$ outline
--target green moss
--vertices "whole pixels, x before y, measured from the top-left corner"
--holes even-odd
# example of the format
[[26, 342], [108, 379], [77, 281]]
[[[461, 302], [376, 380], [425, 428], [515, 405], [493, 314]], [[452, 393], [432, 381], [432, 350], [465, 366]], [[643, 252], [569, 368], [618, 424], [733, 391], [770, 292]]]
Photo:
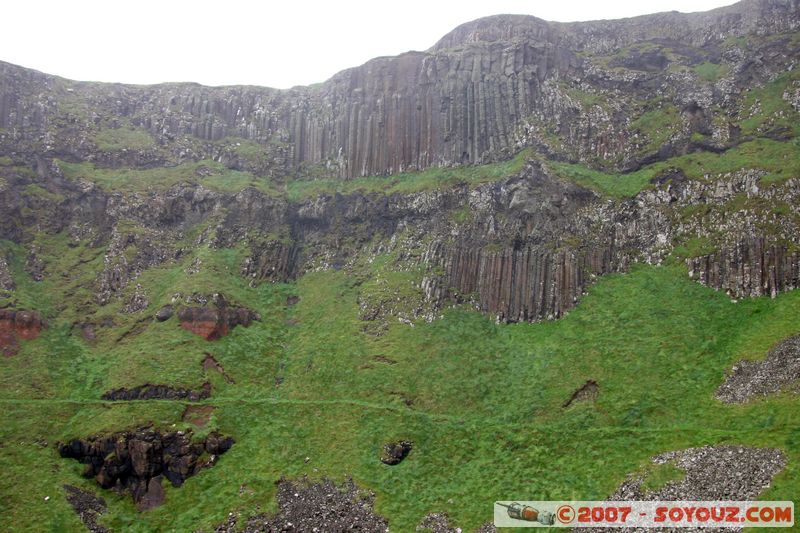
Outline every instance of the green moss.
[[125, 150], [131, 150], [135, 151], [152, 149], [155, 145], [155, 142], [152, 136], [145, 130], [128, 126], [122, 126], [124, 127], [103, 129], [99, 131], [92, 137], [99, 150], [107, 152], [117, 152]]
[[663, 172], [678, 169], [690, 178], [696, 179], [749, 169], [762, 170], [768, 172], [760, 179], [763, 184], [779, 183], [793, 177], [800, 177], [800, 142], [796, 139], [784, 142], [767, 139], [757, 139], [739, 145], [723, 153], [699, 152], [671, 158], [644, 167], [634, 172], [617, 174], [591, 169], [583, 165], [554, 162], [546, 163], [557, 175], [575, 182], [608, 197], [617, 198], [632, 196], [649, 186], [652, 180]]
[[357, 178], [349, 180], [332, 179], [300, 180], [291, 181], [287, 186], [287, 195], [292, 202], [324, 194], [377, 193], [385, 194], [406, 193], [448, 188], [458, 185], [474, 186], [483, 183], [495, 181], [518, 173], [523, 170], [527, 160], [532, 154], [532, 150], [526, 148], [509, 161], [480, 165], [453, 167], [437, 167], [418, 172], [402, 173], [386, 177], [381, 176]]
[[601, 194], [614, 198], [622, 198], [632, 196], [647, 187], [655, 173], [648, 169], [626, 174], [614, 174], [588, 168], [585, 165], [555, 162], [549, 162], [547, 166], [560, 177], [567, 179]]
[[0, 166], [9, 166], [13, 165], [13, 160], [8, 156], [0, 156]]
[[800, 78], [800, 73], [795, 69], [783, 74], [771, 82], [760, 88], [748, 90], [741, 105], [742, 112], [741, 129], [743, 134], [750, 135], [760, 135], [768, 131], [785, 130], [795, 137], [800, 136], [800, 115], [783, 97], [784, 92], [793, 88], [793, 83]]
[[173, 167], [161, 167], [150, 169], [113, 169], [99, 168], [90, 163], [70, 163], [62, 161], [56, 161], [66, 177], [73, 180], [84, 179], [94, 182], [106, 190], [131, 192], [149, 190], [165, 190], [180, 183], [200, 184], [210, 189], [225, 192], [238, 192], [247, 187], [253, 187], [268, 195], [278, 195], [279, 193], [267, 178], [259, 178], [250, 173], [232, 170], [219, 163], [209, 160], [197, 161], [199, 162], [186, 163]]
[[39, 185], [35, 184], [30, 184], [25, 187], [23, 194], [24, 196], [32, 198], [37, 198], [56, 203], [60, 203], [64, 201], [64, 196], [58, 193], [54, 193], [45, 189]]
[[466, 205], [461, 208], [450, 212], [449, 215], [452, 220], [457, 223], [464, 223], [470, 221], [473, 217], [473, 213], [469, 205]]
[[692, 237], [676, 245], [673, 251], [673, 255], [679, 259], [683, 259], [703, 256], [713, 254], [716, 250], [716, 248], [709, 237]]
[[[175, 318], [162, 323], [144, 321], [144, 331], [116, 340], [140, 319], [108, 311], [116, 325], [101, 329], [93, 346], [72, 332], [71, 323], [88, 319], [60, 311], [39, 339], [24, 343], [18, 356], [0, 359], [0, 441], [21, 443], [0, 453], [0, 491], [5, 498], [0, 517], [20, 530], [80, 531], [81, 526], [61, 494], [65, 482], [103, 494], [110, 509], [101, 522], [120, 531], [148, 532], [208, 530], [233, 511], [247, 515], [274, 508], [275, 481], [283, 477], [349, 477], [376, 493], [376, 508], [397, 531], [412, 531], [426, 513], [447, 508], [453, 522], [469, 531], [492, 519], [488, 502], [526, 492], [535, 478], [538, 498], [603, 499], [651, 457], [664, 451], [720, 443], [781, 447], [787, 455], [788, 465], [762, 498], [790, 500], [800, 482], [797, 398], [788, 394], [732, 408], [714, 400], [713, 392], [735, 360], [762, 355], [778, 340], [799, 330], [800, 292], [731, 303], [728, 297], [689, 280], [683, 266], [634, 268], [630, 274], [604, 276], [567, 317], [553, 323], [500, 325], [477, 313], [455, 308], [441, 319], [411, 327], [392, 322], [382, 337], [364, 334], [359, 316], [363, 283], [338, 270], [305, 274], [294, 286], [266, 284], [251, 289], [237, 273], [243, 252], [200, 248], [201, 273], [187, 277], [182, 270], [188, 261], [147, 270], [139, 280], [152, 300], [148, 315], [178, 292], [219, 288], [237, 302], [261, 312], [263, 320], [210, 344], [182, 329]], [[127, 496], [103, 490], [81, 476], [84, 465], [60, 458], [47, 443], [148, 424], [182, 430], [183, 401], [99, 402], [98, 395], [112, 385], [130, 386], [154, 379], [161, 383], [196, 386], [207, 378], [213, 383], [214, 428], [233, 436], [237, 444], [212, 467], [189, 479], [180, 489], [169, 488], [164, 506], [139, 514]], [[48, 274], [69, 268], [69, 277], [52, 276], [36, 299], [60, 305], [76, 277], [99, 266], [84, 267], [79, 258], [88, 251], [71, 250], [62, 235], [37, 244], [47, 252]], [[414, 451], [400, 466], [388, 467], [377, 460], [382, 444], [398, 437], [415, 441]], [[602, 387], [596, 403], [576, 406], [565, 416], [561, 405], [588, 378]], [[207, 350], [221, 363], [235, 384], [203, 371], [199, 363]], [[656, 467], [647, 475], [652, 490], [680, 476], [673, 469]], [[394, 265], [383, 258], [373, 268], [381, 274]], [[289, 293], [301, 297], [296, 307], [284, 305]]]
[[645, 112], [636, 119], [631, 122], [631, 129], [646, 137], [648, 141], [643, 150], [648, 152], [657, 150], [664, 144], [680, 129], [681, 123], [680, 113], [674, 105], [665, 103], [661, 103], [659, 107]]
[[706, 62], [693, 66], [694, 73], [702, 80], [708, 82], [713, 83], [726, 76], [730, 71], [730, 66], [723, 63], [713, 63], [706, 61]]

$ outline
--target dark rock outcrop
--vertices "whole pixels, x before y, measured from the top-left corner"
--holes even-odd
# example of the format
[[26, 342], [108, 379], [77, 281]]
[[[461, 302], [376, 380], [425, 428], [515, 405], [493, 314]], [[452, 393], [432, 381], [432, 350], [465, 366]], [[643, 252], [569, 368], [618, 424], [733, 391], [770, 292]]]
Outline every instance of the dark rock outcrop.
[[373, 509], [374, 497], [372, 493], [359, 489], [352, 480], [339, 485], [327, 479], [314, 483], [304, 479], [297, 481], [281, 480], [278, 484], [277, 497], [278, 511], [274, 516], [262, 515], [250, 518], [245, 524], [238, 524], [238, 517], [232, 514], [228, 521], [215, 528], [214, 533], [241, 533], [310, 532], [343, 533], [353, 531], [360, 531], [380, 533], [388, 531], [388, 523], [386, 519], [376, 514]]
[[783, 390], [792, 390], [796, 393], [800, 393], [800, 334], [783, 340], [771, 349], [764, 360], [756, 361], [743, 360], [737, 363], [715, 393], [716, 398], [725, 403], [743, 403], [751, 399], [777, 393]]
[[172, 305], [165, 305], [156, 312], [155, 319], [159, 322], [163, 322], [167, 320], [173, 316], [174, 310]]
[[241, 271], [241, 275], [257, 280], [284, 282], [294, 280], [298, 274], [301, 263], [301, 248], [294, 243], [289, 244], [273, 241], [264, 244], [254, 243], [251, 247], [251, 255], [244, 261]]
[[259, 314], [247, 308], [231, 306], [220, 295], [213, 304], [200, 307], [183, 307], [178, 312], [178, 317], [183, 328], [201, 336], [207, 340], [216, 340], [228, 334], [230, 330], [239, 325], [247, 327], [254, 321], [260, 320]]
[[104, 499], [80, 488], [69, 485], [64, 485], [63, 487], [66, 493], [66, 498], [85, 526], [92, 533], [110, 533], [109, 529], [97, 523], [98, 518], [108, 510]]
[[[597, 276], [627, 270], [634, 262], [660, 263], [676, 243], [697, 237], [718, 238], [716, 253], [687, 260], [695, 279], [741, 296], [772, 294], [797, 287], [798, 186], [791, 177], [766, 187], [758, 170], [693, 179], [675, 169], [665, 169], [637, 196], [612, 202], [570, 179], [553, 162], [577, 162], [594, 169], [631, 169], [695, 149], [722, 151], [742, 141], [729, 133], [756, 111], [743, 108], [746, 92], [787, 76], [800, 49], [790, 33], [772, 39], [769, 32], [793, 32], [799, 25], [796, 0], [750, 0], [704, 14], [659, 14], [629, 20], [557, 25], [526, 16], [491, 17], [460, 26], [428, 51], [378, 59], [338, 74], [321, 86], [279, 91], [250, 87], [211, 88], [185, 84], [145, 87], [74, 82], [0, 63], [0, 153], [13, 153], [15, 166], [0, 166], [10, 185], [0, 193], [0, 205], [22, 224], [0, 224], [0, 237], [29, 243], [31, 230], [69, 234], [72, 241], [100, 251], [104, 265], [95, 278], [95, 301], [102, 306], [124, 296], [125, 310], [139, 313], [149, 302], [146, 288], [134, 284], [144, 270], [174, 261], [191, 275], [204, 267], [184, 239], [194, 234], [194, 244], [220, 249], [242, 245], [249, 253], [236, 268], [254, 284], [264, 281], [292, 281], [310, 270], [348, 269], [378, 254], [394, 254], [398, 270], [422, 272], [412, 291], [359, 294], [365, 331], [380, 333], [390, 321], [432, 320], [453, 303], [469, 304], [503, 322], [555, 319], [569, 312]], [[452, 180], [438, 188], [413, 192], [374, 192], [381, 179], [341, 194], [335, 178], [395, 173], [401, 170], [501, 160], [527, 146], [539, 155], [491, 184]], [[87, 177], [66, 177], [57, 160], [113, 167], [161, 168], [197, 162], [188, 180], [170, 187], [109, 191]], [[211, 339], [255, 318], [251, 311], [231, 306], [181, 306], [173, 301], [183, 327]], [[767, 214], [730, 206], [734, 214], [749, 213], [718, 232], [706, 231], [725, 219], [683, 221], [685, 208], [719, 208], [737, 195], [779, 209]], [[99, 129], [118, 129], [121, 122], [154, 139], [153, 147], [111, 156], [92, 141]], [[213, 188], [202, 180], [215, 172], [199, 160], [210, 157], [228, 169], [253, 171], [253, 184], [235, 193]], [[645, 112], [674, 125], [668, 137], [631, 126]], [[715, 82], [699, 79], [696, 68], [716, 64], [722, 78]], [[307, 178], [328, 178], [326, 192], [304, 194]], [[82, 109], [64, 122], [63, 99]], [[257, 163], [235, 153], [237, 146], [257, 155]], [[32, 185], [45, 191], [30, 199], [24, 194]], [[705, 148], [692, 141], [693, 133], [709, 139]], [[768, 120], [789, 119], [789, 106]], [[19, 162], [36, 173], [12, 170]], [[744, 35], [741, 47], [728, 38]], [[786, 105], [796, 100], [787, 88]]]
[[37, 338], [41, 331], [46, 325], [40, 314], [35, 311], [30, 311], [7, 309], [0, 309], [0, 350], [4, 355], [9, 356], [16, 354], [19, 349], [19, 339], [30, 340]]
[[108, 391], [101, 396], [101, 399], [111, 401], [120, 401], [143, 400], [159, 399], [178, 400], [199, 401], [209, 398], [211, 394], [211, 384], [206, 381], [199, 390], [192, 389], [178, 388], [166, 385], [160, 385], [146, 384], [131, 388], [121, 388]]
[[201, 441], [193, 441], [191, 432], [180, 432], [164, 433], [148, 428], [82, 439], [74, 439], [66, 443], [57, 444], [61, 457], [75, 459], [87, 465], [83, 476], [95, 479], [103, 489], [115, 488], [130, 492], [135, 502], [142, 508], [149, 508], [163, 500], [163, 492], [160, 485], [162, 475], [176, 487], [181, 486], [186, 479], [198, 473], [201, 469], [214, 465], [220, 455], [229, 450], [234, 443], [233, 439], [214, 432]]
[[402, 462], [409, 454], [414, 446], [412, 442], [403, 440], [397, 442], [385, 444], [380, 458], [381, 462], [388, 465], [396, 465]]

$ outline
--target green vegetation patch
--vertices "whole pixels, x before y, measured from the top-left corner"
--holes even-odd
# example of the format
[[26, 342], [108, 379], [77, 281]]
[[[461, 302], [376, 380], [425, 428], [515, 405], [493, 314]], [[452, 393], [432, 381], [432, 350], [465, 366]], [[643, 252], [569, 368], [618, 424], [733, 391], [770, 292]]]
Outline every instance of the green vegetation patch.
[[800, 115], [783, 96], [786, 91], [793, 91], [797, 89], [795, 84], [800, 78], [800, 73], [797, 68], [785, 73], [762, 87], [747, 91], [741, 105], [742, 113], [742, 119], [740, 123], [742, 133], [748, 135], [760, 135], [768, 131], [787, 131], [794, 137], [800, 136]]
[[694, 66], [693, 69], [695, 73], [701, 80], [712, 83], [716, 82], [727, 75], [730, 71], [730, 66], [724, 63], [713, 63], [707, 61]]
[[253, 187], [266, 194], [274, 196], [280, 194], [268, 179], [255, 176], [250, 173], [228, 169], [223, 164], [210, 160], [197, 161], [172, 167], [162, 167], [150, 169], [135, 169], [123, 168], [119, 169], [99, 168], [90, 163], [71, 163], [58, 160], [58, 165], [68, 179], [83, 179], [93, 182], [108, 191], [135, 192], [150, 190], [164, 190], [181, 183], [199, 184], [210, 189], [222, 192], [238, 192], [247, 187]]
[[117, 152], [127, 150], [138, 151], [152, 149], [155, 145], [155, 141], [151, 135], [145, 130], [126, 125], [118, 128], [110, 128], [102, 129], [96, 133], [93, 137], [94, 142], [101, 151], [110, 152]]
[[59, 203], [64, 201], [64, 196], [58, 193], [51, 192], [37, 184], [28, 184], [23, 192], [23, 195], [30, 198], [36, 198], [41, 199], [55, 203]]
[[[244, 252], [201, 249], [201, 272], [186, 276], [182, 269], [188, 262], [149, 269], [139, 279], [152, 301], [147, 311], [124, 318], [111, 308], [115, 326], [103, 329], [94, 343], [82, 340], [73, 315], [52, 314], [51, 326], [36, 340], [23, 343], [19, 355], [0, 359], [0, 441], [9, 443], [0, 454], [1, 519], [19, 530], [81, 531], [61, 492], [65, 482], [103, 495], [110, 509], [101, 522], [119, 531], [147, 532], [208, 530], [234, 511], [247, 515], [274, 509], [275, 481], [283, 477], [348, 478], [376, 492], [376, 511], [389, 519], [393, 531], [412, 531], [426, 513], [449, 510], [453, 522], [469, 531], [492, 519], [490, 502], [510, 497], [604, 499], [653, 456], [665, 451], [719, 443], [782, 447], [789, 463], [763, 498], [790, 499], [800, 484], [800, 443], [796, 396], [782, 395], [735, 407], [717, 402], [712, 394], [736, 360], [763, 354], [779, 339], [800, 332], [800, 292], [738, 302], [689, 280], [683, 266], [638, 266], [629, 274], [604, 276], [567, 317], [551, 323], [500, 325], [474, 311], [453, 308], [431, 323], [417, 322], [413, 327], [392, 321], [381, 337], [364, 333], [359, 306], [364, 281], [338, 270], [307, 274], [294, 285], [264, 284], [251, 289], [237, 273]], [[60, 459], [52, 447], [59, 440], [150, 424], [169, 429], [193, 428], [182, 420], [183, 401], [101, 402], [98, 395], [109, 386], [130, 386], [153, 380], [170, 385], [196, 385], [205, 378], [212, 382], [213, 428], [233, 436], [237, 444], [212, 467], [191, 478], [180, 488], [166, 487], [166, 503], [153, 511], [138, 513], [129, 497], [103, 490], [81, 476], [82, 464]], [[215, 288], [262, 314], [262, 321], [210, 343], [181, 329], [175, 318], [155, 324], [151, 314], [175, 292], [206, 291]], [[56, 309], [76, 287], [65, 277], [19, 287], [40, 308]], [[80, 270], [81, 251], [68, 252], [57, 235], [52, 242], [40, 241], [52, 268]], [[383, 443], [401, 438], [414, 441], [414, 449], [404, 463], [391, 468], [378, 460]], [[597, 401], [563, 410], [562, 403], [590, 378], [601, 386]], [[667, 467], [650, 472], [648, 485], [653, 489], [679, 477]], [[212, 354], [235, 383], [199, 366], [206, 352]], [[145, 330], [115, 340], [139, 321]], [[57, 265], [51, 253], [73, 253]], [[285, 303], [290, 294], [300, 297], [296, 306]], [[387, 266], [386, 258], [376, 261], [376, 272]]]
[[641, 150], [647, 152], [656, 151], [672, 137], [681, 128], [681, 118], [678, 110], [673, 104], [662, 103], [658, 108], [647, 111], [642, 114], [635, 120], [631, 122], [631, 129], [646, 137], [648, 142]]
[[384, 177], [380, 176], [357, 178], [346, 180], [335, 179], [295, 180], [287, 184], [287, 195], [290, 201], [297, 201], [325, 194], [380, 193], [386, 194], [401, 193], [410, 193], [431, 190], [449, 188], [459, 185], [474, 186], [483, 183], [495, 181], [521, 172], [524, 168], [527, 160], [532, 154], [532, 149], [525, 149], [508, 161], [481, 165], [450, 167], [435, 167], [423, 171], [402, 173]]
[[611, 198], [621, 198], [633, 196], [650, 185], [653, 178], [666, 171], [681, 170], [688, 178], [697, 179], [747, 169], [763, 170], [767, 172], [760, 180], [764, 184], [781, 182], [793, 177], [800, 177], [800, 139], [782, 142], [769, 139], [757, 139], [739, 145], [722, 153], [700, 152], [670, 158], [644, 167], [634, 172], [617, 174], [591, 169], [583, 165], [557, 162], [546, 163], [556, 174]]

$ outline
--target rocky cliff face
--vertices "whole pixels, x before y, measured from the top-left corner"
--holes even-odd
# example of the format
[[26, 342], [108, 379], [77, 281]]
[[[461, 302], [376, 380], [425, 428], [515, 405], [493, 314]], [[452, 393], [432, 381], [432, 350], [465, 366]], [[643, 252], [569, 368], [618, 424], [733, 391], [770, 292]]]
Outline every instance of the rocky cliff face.
[[[750, 0], [703, 14], [666, 13], [622, 21], [564, 24], [549, 23], [533, 17], [492, 17], [460, 26], [427, 51], [376, 59], [342, 72], [320, 85], [282, 91], [249, 87], [208, 88], [190, 84], [167, 84], [149, 87], [78, 83], [4, 64], [0, 66], [0, 144], [5, 152], [28, 151], [44, 156], [95, 162], [103, 166], [151, 166], [207, 158], [279, 178], [294, 173], [345, 177], [391, 174], [413, 169], [479, 163], [505, 158], [532, 142], [541, 144], [558, 156], [595, 161], [611, 167], [628, 168], [656, 155], [663, 148], [641, 138], [649, 133], [636, 128], [635, 118], [647, 109], [642, 104], [655, 94], [675, 108], [676, 119], [670, 151], [690, 149], [692, 133], [709, 134], [715, 128], [710, 116], [720, 109], [733, 113], [732, 101], [751, 83], [770, 79], [771, 69], [789, 66], [796, 56], [797, 42], [763, 42], [757, 37], [795, 31], [800, 20], [797, 0]], [[724, 146], [730, 134], [726, 124], [718, 124], [712, 143]], [[697, 66], [718, 65], [719, 81]]]
[[[694, 279], [737, 297], [776, 293], [798, 285], [798, 184], [791, 158], [800, 103], [798, 5], [796, 0], [751, 0], [703, 14], [668, 13], [621, 21], [557, 24], [523, 16], [489, 17], [460, 26], [427, 51], [374, 60], [341, 73], [321, 85], [284, 91], [247, 87], [208, 88], [190, 84], [168, 84], [148, 87], [74, 82], [5, 64], [0, 67], [0, 202], [8, 216], [0, 220], [0, 237], [28, 246], [28, 270], [34, 277], [53, 276], [54, 257], [34, 243], [37, 234], [58, 235], [102, 255], [102, 266], [93, 263], [90, 311], [119, 301], [123, 312], [136, 314], [157, 303], [141, 276], [148, 270], [181, 263], [188, 277], [204, 269], [197, 247], [234, 250], [243, 255], [237, 270], [252, 283], [289, 281], [315, 269], [346, 269], [357, 276], [374, 276], [367, 265], [377, 256], [391, 256], [389, 270], [413, 273], [414, 285], [408, 290], [384, 280], [364, 289], [361, 302], [364, 321], [431, 319], [452, 303], [468, 303], [502, 321], [529, 321], [564, 316], [598, 275], [627, 270], [634, 261], [657, 263], [679, 248]], [[321, 183], [341, 187], [350, 178], [457, 164], [464, 177], [479, 163], [504, 159], [525, 146], [530, 158], [516, 169], [475, 182], [459, 179], [409, 189], [389, 189], [379, 177], [361, 181], [363, 188], [314, 192]], [[183, 327], [213, 339], [254, 318], [246, 308], [187, 306], [178, 311]], [[778, 147], [789, 155], [765, 168], [785, 173], [775, 180], [750, 159], [728, 171], [698, 172], [677, 156], [695, 152], [735, 162], [753, 148], [754, 139], [779, 143], [761, 149], [766, 159]], [[653, 178], [617, 199], [579, 178], [606, 169], [638, 169], [644, 165]], [[8, 267], [0, 262], [0, 282], [9, 295], [14, 290]], [[422, 184], [431, 171], [407, 178]], [[620, 182], [639, 178], [629, 172], [618, 176]]]

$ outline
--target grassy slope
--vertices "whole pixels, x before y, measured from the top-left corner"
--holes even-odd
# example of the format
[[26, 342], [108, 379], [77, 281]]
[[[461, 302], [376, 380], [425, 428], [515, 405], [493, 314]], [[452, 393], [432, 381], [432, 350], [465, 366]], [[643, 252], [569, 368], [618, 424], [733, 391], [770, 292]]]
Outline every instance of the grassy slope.
[[[649, 456], [670, 449], [724, 442], [784, 447], [790, 464], [765, 497], [790, 500], [800, 485], [800, 426], [796, 418], [797, 398], [784, 396], [743, 406], [722, 406], [711, 395], [732, 363], [742, 357], [761, 357], [776, 340], [800, 331], [800, 292], [732, 304], [726, 297], [689, 280], [681, 266], [639, 267], [629, 274], [604, 277], [571, 315], [557, 322], [500, 326], [474, 312], [455, 308], [433, 323], [410, 327], [395, 323], [383, 338], [370, 337], [360, 332], [356, 285], [341, 272], [307, 274], [294, 286], [269, 284], [249, 290], [229, 267], [236, 257], [208, 253], [208, 279], [178, 275], [182, 265], [168, 266], [141, 281], [153, 294], [151, 308], [132, 320], [151, 315], [172, 282], [202, 287], [213, 279], [239, 301], [260, 311], [265, 320], [215, 343], [204, 343], [182, 331], [174, 320], [152, 325], [115, 349], [107, 340], [90, 347], [57, 318], [39, 339], [24, 344], [19, 356], [0, 359], [3, 410], [0, 416], [2, 521], [16, 531], [80, 531], [79, 523], [62, 496], [61, 484], [70, 483], [97, 490], [93, 482], [80, 478], [81, 464], [57, 458], [53, 441], [148, 423], [183, 428], [181, 402], [98, 403], [97, 398], [106, 386], [134, 385], [160, 376], [163, 383], [196, 384], [204, 378], [199, 363], [205, 350], [216, 356], [237, 383], [231, 386], [214, 375], [216, 413], [211, 424], [236, 437], [237, 445], [215, 466], [168, 493], [165, 506], [140, 515], [128, 498], [101, 491], [111, 506], [107, 524], [123, 531], [187, 531], [221, 522], [230, 510], [271, 510], [274, 481], [283, 476], [352, 476], [378, 494], [377, 510], [389, 517], [394, 531], [410, 531], [426, 512], [448, 509], [457, 524], [470, 528], [491, 519], [491, 502], [496, 499], [604, 498], [629, 472], [643, 465]], [[382, 444], [394, 438], [410, 438], [417, 446], [408, 459], [395, 468], [376, 461]], [[579, 405], [564, 412], [561, 403], [588, 378], [598, 380], [602, 391], [596, 405]], [[20, 291], [31, 295], [54, 310], [58, 296], [26, 281]], [[295, 293], [302, 298], [295, 308], [284, 306], [286, 296]], [[377, 361], [376, 356], [392, 359], [396, 364]]]
[[[192, 256], [147, 271], [139, 279], [152, 305], [144, 312], [126, 316], [116, 300], [93, 316], [92, 285], [103, 264], [103, 249], [67, 245], [65, 236], [38, 235], [37, 243], [49, 265], [46, 280], [35, 284], [24, 272], [25, 249], [2, 241], [0, 248], [11, 253], [19, 307], [43, 310], [51, 324], [38, 340], [23, 343], [19, 356], [0, 359], [0, 521], [12, 531], [83, 531], [60, 488], [66, 482], [103, 494], [111, 508], [104, 520], [117, 531], [189, 531], [221, 522], [230, 511], [274, 510], [274, 482], [282, 476], [351, 476], [377, 493], [377, 511], [389, 518], [394, 531], [410, 531], [427, 512], [448, 510], [456, 524], [468, 529], [490, 520], [494, 499], [605, 498], [631, 470], [642, 467], [657, 452], [705, 444], [734, 443], [782, 447], [789, 456], [789, 467], [763, 497], [790, 500], [800, 487], [800, 427], [796, 415], [798, 398], [784, 395], [742, 406], [724, 406], [713, 400], [713, 392], [735, 360], [761, 357], [780, 338], [800, 332], [800, 292], [732, 304], [728, 298], [689, 280], [682, 266], [639, 266], [629, 274], [603, 277], [574, 311], [559, 322], [499, 326], [471, 310], [453, 309], [436, 322], [409, 327], [395, 322], [383, 337], [366, 336], [358, 319], [358, 292], [370, 289], [339, 272], [311, 273], [292, 285], [266, 284], [251, 289], [238, 274], [242, 251], [191, 247]], [[106, 403], [97, 400], [106, 389], [152, 382], [195, 387], [208, 378], [214, 386], [212, 423], [198, 434], [217, 427], [238, 441], [216, 466], [191, 479], [180, 489], [167, 488], [167, 503], [159, 509], [138, 514], [129, 499], [100, 489], [80, 476], [82, 465], [58, 458], [54, 441], [153, 423], [161, 427], [192, 428], [180, 419], [186, 404], [167, 401]], [[166, 169], [115, 171], [62, 162], [66, 177], [91, 179], [107, 190], [135, 192], [189, 181], [227, 192], [249, 186], [294, 200], [338, 192], [408, 192], [495, 180], [522, 170], [527, 152], [506, 163], [350, 180], [298, 180], [280, 184], [208, 161]], [[752, 167], [766, 170], [765, 183], [799, 175], [798, 143], [756, 139], [721, 154], [699, 153], [673, 158], [625, 175], [607, 174], [576, 165], [548, 163], [555, 172], [612, 198], [634, 195], [662, 171], [677, 167], [692, 179]], [[176, 292], [223, 292], [233, 301], [260, 311], [263, 321], [210, 344], [180, 329], [176, 320], [152, 323], [152, 314]], [[746, 96], [756, 111], [740, 118], [745, 135], [798, 124], [779, 95], [789, 79], [780, 79]], [[400, 466], [388, 468], [377, 460], [383, 442], [401, 438], [414, 440], [416, 449]], [[563, 401], [589, 378], [602, 387], [597, 404], [561, 409]], [[89, 344], [70, 323], [113, 317], [113, 328], [100, 328], [98, 341]], [[200, 365], [206, 351], [213, 354], [237, 383], [204, 373]], [[203, 259], [200, 274], [186, 275], [185, 268], [196, 257]], [[112, 144], [137, 141], [113, 132], [105, 140]], [[296, 308], [284, 305], [290, 293], [302, 297]], [[657, 471], [653, 484], [676, 473]], [[31, 188], [26, 195], [47, 195], [47, 191]]]

